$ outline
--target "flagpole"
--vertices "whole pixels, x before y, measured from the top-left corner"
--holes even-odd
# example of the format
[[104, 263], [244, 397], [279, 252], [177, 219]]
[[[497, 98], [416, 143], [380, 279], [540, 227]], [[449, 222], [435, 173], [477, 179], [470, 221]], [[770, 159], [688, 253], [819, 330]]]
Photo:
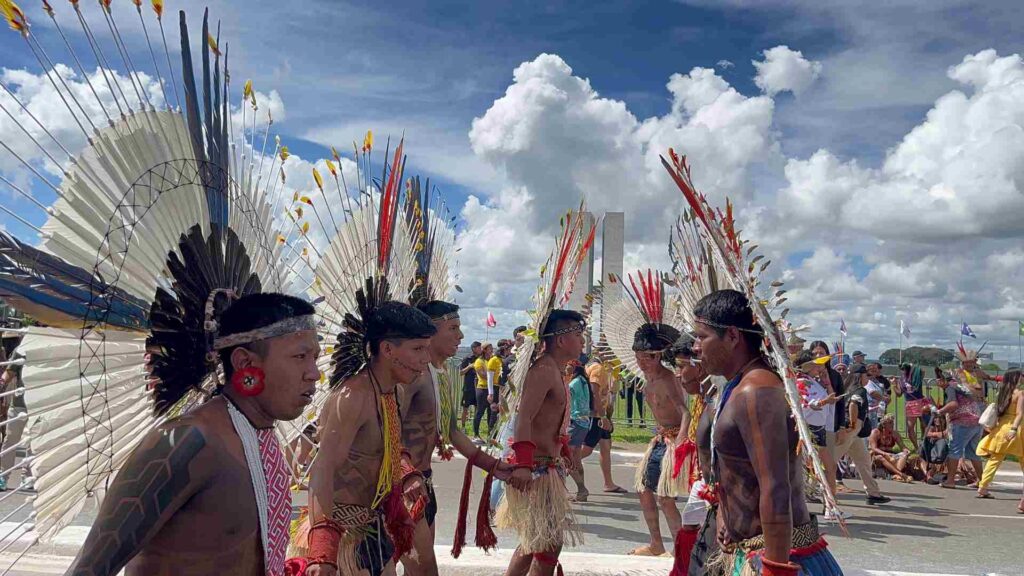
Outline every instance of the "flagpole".
[[900, 327], [899, 346], [899, 366], [902, 366], [902, 343], [903, 335], [902, 322]]

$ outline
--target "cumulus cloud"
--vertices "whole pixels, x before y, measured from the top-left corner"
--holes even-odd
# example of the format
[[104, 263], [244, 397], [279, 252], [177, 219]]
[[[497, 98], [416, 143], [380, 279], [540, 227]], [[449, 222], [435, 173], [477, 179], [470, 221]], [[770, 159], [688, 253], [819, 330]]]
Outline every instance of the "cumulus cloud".
[[962, 86], [937, 99], [930, 112], [876, 165], [823, 148], [806, 158], [784, 158], [774, 126], [774, 95], [784, 90], [800, 93], [813, 83], [822, 67], [783, 45], [766, 51], [755, 78], [764, 95], [744, 96], [713, 70], [700, 68], [669, 78], [670, 112], [640, 120], [621, 102], [603, 97], [589, 80], [575, 76], [567, 63], [552, 54], [519, 65], [505, 94], [474, 124], [469, 136], [475, 153], [502, 173], [509, 184], [501, 195], [471, 199], [464, 211], [466, 227], [460, 239], [467, 251], [481, 244], [501, 254], [502, 266], [462, 265], [480, 286], [479, 305], [523, 310], [536, 282], [535, 269], [550, 249], [557, 216], [585, 195], [593, 211], [624, 210], [627, 216], [626, 267], [666, 265], [665, 235], [682, 202], [664, 175], [657, 156], [671, 146], [691, 157], [696, 184], [718, 204], [726, 193], [736, 201], [739, 224], [777, 263], [768, 273], [786, 279], [794, 323], [811, 323], [815, 336], [832, 339], [842, 317], [850, 327], [849, 344], [875, 354], [898, 343], [900, 319], [913, 326], [915, 344], [952, 346], [962, 317], [993, 347], [1015, 345], [1016, 318], [1024, 317], [1024, 302], [1011, 288], [1024, 282], [1018, 249], [1007, 250], [1007, 239], [1022, 236], [1024, 204], [1020, 179], [1024, 161], [1020, 126], [1024, 123], [1024, 66], [1018, 56], [1000, 57], [992, 50], [970, 55], [949, 69], [948, 78]]
[[756, 70], [755, 83], [761, 90], [770, 96], [774, 96], [778, 93], [788, 91], [798, 96], [808, 88], [822, 72], [822, 66], [820, 62], [807, 60], [800, 51], [795, 51], [784, 45], [779, 45], [763, 52], [764, 61], [751, 61]]

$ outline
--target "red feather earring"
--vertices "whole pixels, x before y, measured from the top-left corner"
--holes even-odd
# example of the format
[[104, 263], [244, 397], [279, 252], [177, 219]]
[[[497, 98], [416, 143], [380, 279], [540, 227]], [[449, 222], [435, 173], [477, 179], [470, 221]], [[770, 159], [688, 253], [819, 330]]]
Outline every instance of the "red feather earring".
[[234, 390], [242, 396], [251, 397], [259, 395], [265, 389], [265, 373], [260, 367], [250, 366], [234, 372], [231, 378], [231, 384]]

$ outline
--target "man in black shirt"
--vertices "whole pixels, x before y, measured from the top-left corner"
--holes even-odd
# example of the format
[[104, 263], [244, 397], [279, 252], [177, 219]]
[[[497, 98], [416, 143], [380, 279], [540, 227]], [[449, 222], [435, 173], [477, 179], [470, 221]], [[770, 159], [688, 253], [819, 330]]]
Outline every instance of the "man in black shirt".
[[470, 409], [476, 406], [476, 381], [477, 377], [473, 367], [475, 361], [482, 354], [481, 343], [475, 340], [471, 345], [471, 354], [464, 358], [460, 364], [460, 372], [463, 376], [462, 407], [462, 411], [460, 421], [460, 428], [465, 429], [466, 423]]

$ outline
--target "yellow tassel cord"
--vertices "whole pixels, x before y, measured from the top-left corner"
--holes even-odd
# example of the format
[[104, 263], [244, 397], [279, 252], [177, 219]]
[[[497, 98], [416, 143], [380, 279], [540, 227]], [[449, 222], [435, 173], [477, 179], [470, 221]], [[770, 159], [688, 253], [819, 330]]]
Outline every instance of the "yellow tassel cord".
[[380, 405], [382, 417], [382, 434], [384, 442], [384, 452], [379, 473], [375, 496], [371, 508], [376, 509], [392, 490], [394, 484], [397, 480], [396, 473], [400, 469], [401, 447], [401, 431], [398, 412], [398, 407], [395, 393], [380, 394]]
[[438, 372], [439, 386], [440, 423], [438, 432], [441, 440], [441, 445], [440, 447], [442, 451], [448, 450], [451, 445], [451, 427], [453, 419], [453, 392], [447, 375], [443, 372]]

